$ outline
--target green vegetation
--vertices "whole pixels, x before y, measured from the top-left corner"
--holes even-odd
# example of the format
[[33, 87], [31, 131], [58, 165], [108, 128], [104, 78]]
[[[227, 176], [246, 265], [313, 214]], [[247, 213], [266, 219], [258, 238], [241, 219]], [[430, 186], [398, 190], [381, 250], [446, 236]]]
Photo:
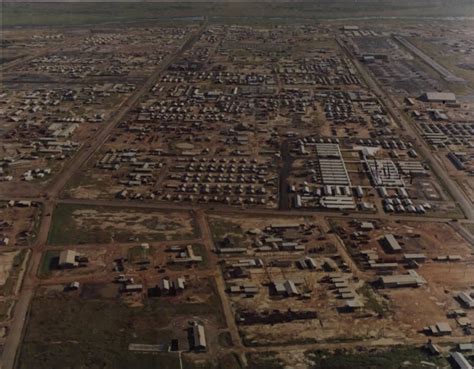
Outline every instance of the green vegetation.
[[196, 256], [200, 256], [202, 257], [202, 261], [201, 262], [197, 264], [197, 269], [202, 270], [206, 269], [210, 267], [210, 261], [204, 245], [200, 244], [195, 244], [193, 245], [192, 245], [194, 252]]
[[42, 217], [42, 213], [44, 210], [42, 205], [38, 205], [38, 210], [35, 211], [33, 221], [33, 226], [29, 236], [28, 235], [27, 242], [27, 246], [31, 246], [35, 243], [41, 224]]
[[[219, 358], [218, 363], [207, 360], [200, 359], [196, 361], [189, 357], [184, 352], [183, 357], [183, 367], [187, 369], [224, 369], [222, 368], [229, 369], [242, 369], [242, 366], [239, 361], [235, 354], [232, 353], [226, 354]], [[164, 368], [161, 365], [160, 368]]]
[[309, 351], [306, 353], [310, 361], [313, 362], [312, 368], [317, 369], [397, 369], [402, 367], [413, 369], [420, 369], [428, 367], [421, 362], [430, 362], [438, 365], [447, 364], [444, 358], [428, 356], [429, 354], [416, 347], [406, 346], [402, 347], [400, 346], [389, 349], [367, 352], [354, 352], [341, 350], [337, 350], [333, 353], [324, 351]]
[[[472, 86], [474, 81], [473, 73], [458, 66], [460, 60], [465, 57], [463, 54], [458, 54], [449, 50], [445, 45], [433, 42], [433, 41], [415, 37], [410, 37], [409, 41], [425, 53], [436, 60], [440, 64], [455, 74], [455, 75], [464, 79]], [[452, 92], [460, 93], [461, 91], [457, 90]], [[449, 85], [449, 87], [456, 87], [456, 83], [454, 86]]]
[[473, 236], [474, 234], [474, 223], [465, 223], [461, 226], [470, 232]]
[[198, 237], [199, 231], [189, 212], [167, 214], [148, 209], [142, 210], [100, 206], [92, 206], [68, 204], [60, 204], [54, 209], [51, 227], [48, 236], [48, 244], [55, 245], [88, 244], [120, 242], [146, 242], [170, 240], [192, 239]]
[[128, 259], [131, 263], [141, 263], [149, 261], [149, 257], [151, 253], [152, 254], [154, 249], [148, 247], [143, 247], [139, 245], [140, 246], [135, 246], [130, 248], [127, 253]]
[[43, 207], [40, 203], [36, 208], [32, 208], [34, 209], [34, 214], [33, 212], [31, 223], [32, 225], [30, 229], [29, 233], [27, 237], [23, 239], [18, 239], [18, 235], [17, 238], [17, 244], [23, 246], [32, 246], [35, 242], [41, 223]]
[[219, 345], [225, 348], [228, 348], [233, 346], [232, 339], [230, 333], [226, 331], [227, 332], [223, 332], [219, 333], [218, 337]]
[[89, 243], [103, 243], [110, 241], [110, 237], [105, 237], [108, 236], [98, 229], [91, 229], [89, 232], [77, 226], [74, 220], [73, 211], [78, 210], [85, 209], [86, 207], [78, 205], [69, 205], [59, 204], [54, 211], [51, 226], [48, 237], [48, 243], [54, 245], [78, 244]]
[[243, 367], [240, 362], [240, 361], [237, 356], [233, 353], [230, 353], [225, 355], [220, 359], [220, 363], [216, 369], [222, 369], [220, 368], [231, 369], [240, 369]]
[[[37, 297], [33, 300], [26, 332], [19, 359], [19, 368], [52, 369], [75, 368], [125, 369], [134, 368], [147, 369], [158, 368], [169, 369], [180, 368], [176, 353], [144, 354], [134, 353], [128, 350], [129, 343], [169, 343], [170, 339], [179, 334], [184, 341], [186, 334], [179, 329], [173, 332], [170, 323], [176, 318], [185, 316], [218, 317], [223, 321], [218, 296], [213, 296], [201, 303], [180, 303], [170, 302], [164, 299], [147, 299], [142, 307], [130, 307], [121, 301], [114, 299], [82, 299], [74, 295], [54, 292], [50, 292], [45, 296]], [[194, 367], [190, 364], [187, 368]]]
[[[78, 173], [71, 178], [67, 183], [63, 193], [64, 198], [80, 198], [82, 197], [75, 194], [75, 190], [82, 188], [93, 191], [97, 191], [97, 199], [105, 199], [110, 198], [110, 193], [108, 192], [113, 184], [111, 180], [106, 177], [100, 176], [93, 176], [91, 168], [86, 168], [85, 170]], [[102, 152], [94, 157], [95, 160], [99, 160], [101, 158]], [[104, 108], [109, 108], [109, 107], [104, 105]]]
[[[264, 347], [269, 346], [270, 343], [273, 348], [280, 347], [284, 347], [290, 345], [297, 345], [314, 344], [318, 342], [318, 340], [310, 337], [302, 338], [295, 335], [294, 338], [287, 338], [285, 337], [280, 340], [277, 340], [265, 338], [258, 338], [254, 336], [250, 337], [247, 332], [241, 329], [239, 332], [244, 346], [249, 347]], [[343, 342], [338, 340], [337, 342]]]
[[357, 290], [357, 292], [363, 295], [366, 299], [366, 308], [376, 313], [382, 317], [386, 317], [389, 312], [389, 308], [388, 303], [379, 296], [376, 295], [376, 294], [370, 286], [365, 283], [362, 287]]
[[13, 300], [7, 300], [3, 301], [0, 301], [0, 322], [4, 321], [10, 318], [10, 310], [15, 303]]
[[55, 263], [57, 263], [59, 256], [60, 251], [54, 250], [49, 250], [43, 253], [38, 275], [40, 278], [44, 278], [49, 276], [54, 268]]
[[248, 356], [248, 369], [281, 369], [285, 368], [285, 365], [277, 356], [278, 353], [274, 351], [267, 351], [269, 352], [255, 353], [250, 353]]
[[215, 244], [219, 244], [226, 237], [232, 242], [234, 246], [239, 247], [245, 239], [244, 231], [240, 225], [227, 220], [222, 219], [218, 218], [210, 218], [210, 226], [213, 239]]

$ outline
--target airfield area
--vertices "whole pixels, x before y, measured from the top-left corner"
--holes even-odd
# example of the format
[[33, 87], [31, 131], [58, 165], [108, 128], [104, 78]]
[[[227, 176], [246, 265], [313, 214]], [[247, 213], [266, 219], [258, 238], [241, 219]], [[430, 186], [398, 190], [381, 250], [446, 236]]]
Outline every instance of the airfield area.
[[[135, 13], [133, 4], [123, 4], [131, 19], [112, 11], [108, 22], [99, 3], [96, 15], [84, 10], [83, 20], [71, 12], [63, 25], [58, 19], [61, 7], [32, 18], [34, 5], [8, 4], [1, 16], [17, 16], [17, 22], [9, 19], [1, 30], [0, 85], [0, 369], [162, 368], [167, 369], [322, 369], [471, 368], [474, 363], [474, 23], [472, 2], [445, 16], [427, 8], [427, 17], [416, 18], [410, 6], [385, 9], [387, 17], [377, 17], [378, 7], [363, 18], [313, 16], [310, 6], [292, 9], [280, 4], [266, 14], [262, 4], [254, 4], [255, 17], [235, 4], [213, 8], [208, 4], [166, 8], [163, 4]], [[87, 4], [75, 4], [72, 9], [86, 9]]]

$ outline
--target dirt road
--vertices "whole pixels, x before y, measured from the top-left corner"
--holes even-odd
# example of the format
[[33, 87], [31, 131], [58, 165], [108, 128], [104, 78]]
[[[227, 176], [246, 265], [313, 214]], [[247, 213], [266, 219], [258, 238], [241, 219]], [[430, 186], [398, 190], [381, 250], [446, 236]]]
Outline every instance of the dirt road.
[[44, 198], [40, 199], [44, 206], [38, 237], [32, 250], [31, 257], [18, 299], [13, 318], [10, 322], [8, 335], [3, 349], [1, 369], [11, 369], [15, 368], [18, 350], [21, 342], [28, 317], [29, 307], [38, 283], [37, 276], [41, 261], [42, 253], [45, 247], [51, 222], [51, 216], [56, 200], [60, 195], [65, 185], [81, 168], [87, 161], [101, 146], [107, 139], [112, 130], [137, 103], [143, 95], [147, 93], [154, 84], [158, 81], [162, 74], [180, 55], [197, 41], [206, 28], [208, 23], [204, 23], [198, 30], [191, 34], [181, 47], [161, 64], [145, 82], [142, 86], [135, 91], [119, 108], [104, 125], [97, 135], [91, 141], [87, 142], [49, 185], [44, 194]]

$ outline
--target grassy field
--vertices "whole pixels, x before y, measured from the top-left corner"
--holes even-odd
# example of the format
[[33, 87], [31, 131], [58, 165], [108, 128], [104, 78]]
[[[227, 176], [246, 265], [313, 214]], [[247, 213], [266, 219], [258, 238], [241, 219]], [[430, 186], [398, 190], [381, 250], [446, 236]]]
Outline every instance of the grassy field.
[[211, 21], [223, 21], [227, 19], [233, 22], [247, 22], [252, 19], [259, 21], [271, 18], [275, 21], [285, 22], [292, 18], [309, 21], [349, 17], [365, 17], [388, 16], [392, 17], [437, 16], [465, 16], [474, 15], [474, 7], [472, 3], [466, 0], [446, 0], [434, 2], [426, 0], [414, 2], [406, 0], [402, 1], [381, 1], [363, 5], [353, 2], [330, 1], [326, 0], [315, 2], [284, 3], [280, 2], [255, 2], [211, 3], [207, 2], [191, 3], [182, 2], [168, 3], [116, 3], [112, 6], [106, 3], [4, 3], [2, 7], [3, 26], [65, 25], [89, 25], [116, 22], [127, 22], [152, 20], [161, 24], [175, 24], [179, 21], [195, 21], [200, 19], [193, 18], [204, 16], [211, 17]]
[[[81, 299], [76, 296], [52, 292], [45, 296], [36, 297], [33, 302], [24, 340], [21, 350], [18, 369], [53, 369], [76, 368], [127, 369], [131, 368], [148, 369], [156, 368], [169, 369], [180, 368], [176, 354], [171, 353], [149, 354], [139, 354], [128, 351], [128, 344], [133, 343], [169, 343], [174, 333], [167, 327], [174, 318], [182, 316], [208, 316], [217, 317], [221, 315], [220, 304], [217, 296], [201, 303], [185, 303], [177, 304], [160, 299], [146, 300], [143, 307], [131, 307], [115, 299]], [[193, 368], [191, 361], [185, 368]]]
[[313, 363], [312, 368], [317, 369], [396, 369], [402, 368], [421, 369], [428, 367], [422, 362], [430, 362], [439, 365], [449, 367], [447, 362], [444, 358], [428, 356], [429, 354], [416, 347], [408, 347], [396, 347], [385, 350], [379, 350], [376, 352], [350, 352], [341, 350], [331, 353], [320, 351], [313, 351], [307, 352], [308, 357]]
[[131, 248], [129, 248], [127, 254], [128, 260], [132, 263], [140, 263], [148, 261], [150, 256], [153, 251], [153, 249], [147, 248], [140, 246], [135, 246]]
[[263, 353], [252, 353], [248, 355], [248, 359], [249, 363], [248, 368], [251, 369], [284, 369], [285, 367], [284, 363], [277, 357], [277, 352], [270, 351]]
[[[189, 213], [163, 213], [149, 210], [138, 210], [109, 207], [60, 204], [55, 208], [48, 237], [48, 245], [61, 245], [107, 243], [119, 242], [123, 243], [130, 242], [146, 242], [170, 240], [192, 239], [198, 237], [199, 232], [194, 221]], [[191, 224], [190, 229], [186, 229], [181, 223], [181, 214], [183, 221], [189, 220]]]
[[464, 58], [464, 55], [457, 54], [454, 52], [450, 52], [447, 47], [425, 40], [421, 38], [410, 37], [409, 41], [425, 53], [431, 57], [446, 68], [451, 71], [457, 76], [463, 78], [469, 84], [471, 88], [474, 86], [474, 74], [473, 72], [459, 67], [458, 65], [460, 62], [461, 58]]
[[58, 250], [49, 250], [43, 253], [39, 271], [38, 272], [38, 276], [42, 278], [47, 277], [51, 274], [51, 270], [54, 269], [54, 263], [58, 261], [59, 261], [59, 257], [60, 251]]
[[382, 317], [386, 317], [389, 313], [389, 307], [387, 301], [381, 301], [381, 298], [376, 296], [375, 292], [373, 291], [371, 287], [366, 284], [357, 291], [357, 292], [363, 295], [367, 300], [366, 308], [376, 313]]
[[11, 300], [3, 300], [5, 301], [0, 301], [0, 322], [2, 322], [10, 318], [11, 313], [10, 311], [13, 306], [15, 303], [15, 301]]
[[233, 243], [235, 247], [241, 247], [246, 238], [244, 231], [240, 225], [229, 220], [218, 218], [214, 218], [210, 217], [210, 226], [213, 239], [215, 244], [218, 245], [222, 242], [225, 237], [228, 237]]

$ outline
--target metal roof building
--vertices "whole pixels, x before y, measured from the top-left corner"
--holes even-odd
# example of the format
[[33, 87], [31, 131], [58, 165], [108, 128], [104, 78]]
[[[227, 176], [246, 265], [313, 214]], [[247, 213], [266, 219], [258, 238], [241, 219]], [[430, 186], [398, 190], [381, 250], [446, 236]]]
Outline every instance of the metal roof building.
[[402, 251], [402, 248], [394, 236], [395, 235], [390, 234], [388, 234], [383, 237], [384, 245], [385, 246], [389, 249], [389, 251], [393, 253], [397, 253]]
[[458, 352], [456, 352], [451, 354], [451, 357], [454, 363], [458, 369], [473, 369], [473, 367], [467, 360], [464, 356], [464, 355]]
[[409, 274], [399, 275], [390, 275], [382, 276], [380, 279], [385, 288], [390, 288], [413, 287], [417, 287], [421, 285], [426, 283], [426, 280], [413, 270], [409, 270]]
[[205, 333], [204, 326], [200, 324], [196, 324], [192, 327], [193, 345], [193, 349], [196, 350], [201, 351], [205, 351], [207, 348], [206, 338]]
[[321, 180], [324, 185], [333, 185], [350, 186], [351, 184], [344, 161], [341, 154], [340, 149], [338, 144], [326, 143], [316, 143], [316, 149]]
[[460, 292], [457, 297], [464, 306], [471, 309], [474, 308], [474, 300], [469, 294], [465, 292]]
[[299, 293], [294, 282], [291, 280], [286, 280], [283, 285], [286, 291], [286, 294], [289, 296], [299, 295]]
[[78, 266], [78, 262], [76, 260], [77, 253], [73, 250], [63, 250], [65, 251], [61, 251], [59, 258], [59, 264], [58, 264], [60, 268], [69, 268], [76, 267]]
[[323, 207], [330, 209], [346, 210], [347, 209], [351, 210], [356, 209], [356, 204], [351, 196], [325, 196], [321, 198], [320, 202]]
[[448, 92], [427, 92], [420, 96], [421, 100], [429, 102], [452, 103], [456, 102], [456, 96], [454, 93]]

